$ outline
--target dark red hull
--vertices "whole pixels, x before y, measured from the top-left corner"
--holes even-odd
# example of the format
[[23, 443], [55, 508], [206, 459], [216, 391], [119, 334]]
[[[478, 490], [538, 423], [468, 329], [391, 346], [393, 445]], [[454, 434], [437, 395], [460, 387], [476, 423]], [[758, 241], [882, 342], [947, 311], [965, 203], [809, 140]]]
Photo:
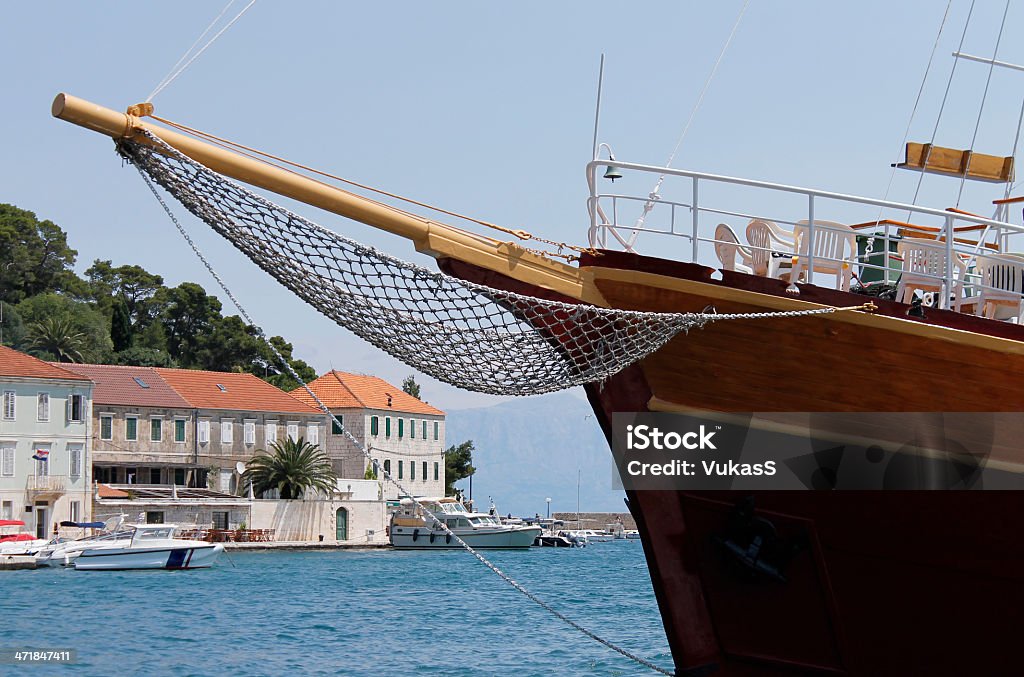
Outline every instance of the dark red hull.
[[[1024, 544], [1014, 520], [1024, 509], [1024, 493], [987, 491], [828, 492], [626, 491], [630, 509], [636, 519], [678, 674], [763, 675], [815, 674], [884, 675], [983, 675], [1019, 673], [1017, 637], [1024, 618]], [[738, 334], [706, 334], [708, 327], [672, 342], [679, 354], [655, 355], [586, 391], [609, 441], [613, 412], [650, 411], [652, 403], [737, 411], [952, 410], [929, 385], [928, 365], [943, 365], [945, 343], [904, 328], [876, 346], [848, 325], [797, 325], [793, 330], [818, 332], [835, 342], [851, 336], [850, 361], [884, 360], [901, 350], [927, 353], [919, 396], [913, 389], [882, 407], [876, 402], [807, 399], [771, 372], [757, 375], [766, 384], [780, 384], [750, 399], [725, 375], [714, 393], [701, 391], [722, 349], [741, 359], [746, 348]], [[974, 381], [1003, 373], [987, 362], [1001, 359], [1008, 378], [991, 384], [991, 397], [973, 396], [959, 410], [1020, 412], [1024, 407], [1019, 381], [1024, 352], [1013, 345], [1001, 358], [988, 339], [995, 336], [1018, 344], [1024, 336], [1021, 328], [932, 310], [920, 324], [962, 329], [978, 369]], [[723, 555], [720, 543], [751, 500], [755, 519], [771, 523], [781, 544], [794, 543], [783, 582], [751, 574]], [[742, 275], [713, 284], [702, 267], [611, 253], [582, 263], [607, 269], [632, 270], [784, 297], [774, 281]], [[450, 258], [441, 262], [446, 271], [466, 279], [541, 297], [574, 300]], [[613, 306], [667, 310], [664, 289], [645, 289], [624, 303], [621, 283], [597, 284]], [[802, 298], [841, 306], [859, 303], [863, 298], [806, 286]], [[881, 301], [880, 314], [902, 317], [907, 307]], [[715, 304], [722, 313], [749, 307], [723, 301]], [[701, 310], [704, 306], [688, 305], [672, 310]], [[683, 289], [691, 304], [699, 294]]]

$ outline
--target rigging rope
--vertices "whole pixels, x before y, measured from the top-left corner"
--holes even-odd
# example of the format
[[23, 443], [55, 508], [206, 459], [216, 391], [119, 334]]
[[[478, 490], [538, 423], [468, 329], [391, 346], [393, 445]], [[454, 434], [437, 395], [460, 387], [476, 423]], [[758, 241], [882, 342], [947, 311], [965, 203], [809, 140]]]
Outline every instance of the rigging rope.
[[969, 149], [967, 165], [961, 177], [959, 189], [957, 197], [956, 207], [959, 207], [961, 198], [969, 169], [980, 124], [986, 101], [993, 72], [994, 72], [996, 61], [1001, 40], [1003, 34], [1010, 5], [1010, 0], [1007, 0], [1000, 28], [994, 48], [985, 85], [980, 104], [977, 118]]
[[580, 253], [600, 255], [594, 248], [576, 246], [543, 238], [521, 229], [513, 229], [393, 193], [364, 184], [299, 163], [235, 142], [219, 137], [149, 113], [148, 117], [171, 127], [206, 140], [213, 144], [286, 171], [292, 171], [289, 167], [326, 178], [370, 192], [470, 222], [514, 236], [521, 240], [533, 240], [556, 248], [557, 252], [534, 252], [573, 260], [578, 257], [561, 254], [562, 249], [568, 249]]
[[[946, 104], [959, 59], [954, 59], [953, 63], [940, 106], [929, 144], [922, 160], [922, 167], [911, 203], [916, 205], [926, 170], [927, 166]], [[958, 53], [962, 52], [963, 47], [975, 5], [976, 0], [972, 0], [965, 22], [964, 29], [961, 36], [957, 51]], [[908, 212], [907, 221], [911, 221], [912, 213]]]
[[[705, 82], [687, 121], [665, 165], [666, 169], [671, 167], [675, 157], [702, 103], [712, 81], [730, 45], [751, 0], [746, 0], [737, 16], [731, 31], [718, 56]], [[659, 194], [660, 189], [665, 179], [665, 175], [661, 174], [658, 179], [655, 186], [649, 195], [649, 199], [645, 201], [641, 215], [637, 220], [627, 247], [630, 251], [638, 236], [647, 214], [652, 210]]]
[[256, 0], [252, 0], [232, 19], [186, 62], [178, 68], [177, 66], [210, 30], [235, 1], [231, 0], [221, 13], [200, 36], [197, 40], [181, 58], [171, 71], [145, 100], [148, 103], [158, 94], [176, 79], [225, 32], [232, 26], [255, 4]]
[[[892, 166], [889, 179], [884, 193], [883, 200], [887, 201], [900, 162], [899, 157], [904, 151], [916, 113], [918, 109], [933, 62], [949, 13], [953, 0], [948, 0], [946, 8], [936, 36], [916, 98], [901, 142], [898, 150], [896, 162]], [[876, 228], [882, 217], [883, 209], [880, 205], [876, 223]], [[909, 214], [907, 220], [910, 220]]]

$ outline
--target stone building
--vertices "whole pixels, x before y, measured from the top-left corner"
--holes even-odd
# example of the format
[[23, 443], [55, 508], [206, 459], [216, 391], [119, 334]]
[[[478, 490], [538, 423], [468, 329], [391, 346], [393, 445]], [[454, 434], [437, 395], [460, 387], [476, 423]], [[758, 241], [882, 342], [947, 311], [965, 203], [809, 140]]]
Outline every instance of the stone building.
[[[332, 370], [309, 384], [310, 388], [352, 435], [370, 448], [375, 461], [403, 485], [410, 494], [418, 496], [441, 496], [444, 490], [445, 413], [438, 409], [406, 393], [402, 389], [374, 376], [353, 374]], [[368, 464], [360, 450], [332, 422], [325, 447], [340, 478], [364, 478]], [[393, 483], [383, 481], [384, 499], [393, 500], [399, 497], [399, 492]], [[316, 404], [306, 391], [300, 388], [290, 394], [311, 405]]]
[[232, 495], [238, 490], [238, 467], [275, 441], [299, 437], [322, 445], [327, 418], [316, 410], [251, 374], [144, 367], [76, 364], [65, 367], [95, 382], [92, 428], [92, 476], [97, 482], [113, 485], [160, 485], [210, 489]]
[[92, 519], [89, 474], [91, 413], [93, 384], [89, 379], [55, 364], [50, 364], [9, 348], [0, 346], [0, 518], [20, 520], [39, 537], [49, 537], [53, 524], [64, 520], [87, 521]]

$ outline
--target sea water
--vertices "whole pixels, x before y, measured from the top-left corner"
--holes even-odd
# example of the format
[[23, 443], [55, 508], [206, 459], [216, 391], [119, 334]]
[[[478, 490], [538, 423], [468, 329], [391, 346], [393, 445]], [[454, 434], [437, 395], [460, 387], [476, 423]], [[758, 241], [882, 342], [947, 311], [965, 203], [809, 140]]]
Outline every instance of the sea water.
[[[528, 600], [467, 553], [367, 550], [226, 552], [210, 570], [86, 572], [60, 568], [0, 572], [0, 649], [77, 650], [75, 664], [39, 666], [0, 665], [0, 674], [153, 675], [510, 675], [639, 675], [656, 674], [591, 640]], [[639, 541], [617, 541], [576, 549], [532, 548], [526, 551], [486, 551], [486, 556], [515, 580], [566, 615], [597, 634], [668, 669], [673, 665]]]

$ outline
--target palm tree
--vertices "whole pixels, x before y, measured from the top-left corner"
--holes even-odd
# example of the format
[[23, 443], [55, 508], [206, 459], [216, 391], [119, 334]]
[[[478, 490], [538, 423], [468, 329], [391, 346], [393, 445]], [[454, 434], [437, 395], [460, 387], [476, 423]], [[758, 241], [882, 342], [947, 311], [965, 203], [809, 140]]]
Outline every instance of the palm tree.
[[66, 316], [51, 316], [31, 325], [28, 336], [29, 340], [27, 346], [30, 353], [37, 354], [50, 354], [60, 362], [84, 362], [81, 351], [85, 343], [85, 335], [75, 330], [72, 320]]
[[328, 494], [336, 489], [337, 476], [332, 467], [330, 460], [318, 445], [308, 443], [301, 436], [298, 440], [286, 439], [284, 443], [276, 442], [272, 443], [270, 452], [262, 450], [246, 464], [247, 468], [243, 476], [243, 482], [252, 484], [254, 492], [260, 493], [277, 488], [282, 499], [302, 498], [306, 491], [312, 489]]

